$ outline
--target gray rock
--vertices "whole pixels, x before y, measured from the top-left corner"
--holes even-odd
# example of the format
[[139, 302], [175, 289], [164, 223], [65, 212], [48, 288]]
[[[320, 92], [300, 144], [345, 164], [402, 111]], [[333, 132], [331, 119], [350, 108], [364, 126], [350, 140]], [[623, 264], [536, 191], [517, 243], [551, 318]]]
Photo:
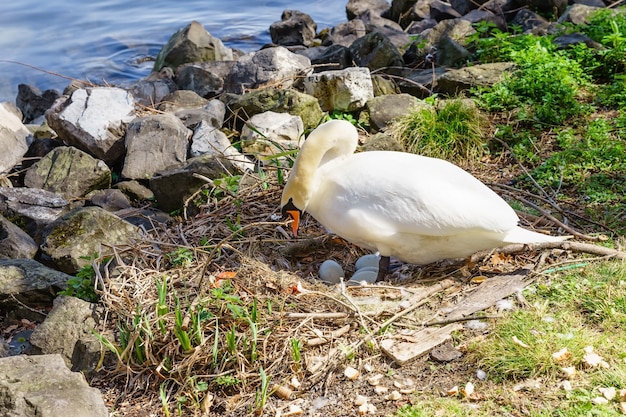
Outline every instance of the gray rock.
[[364, 67], [368, 67], [370, 71], [379, 70], [392, 74], [396, 74], [400, 71], [404, 64], [402, 56], [396, 46], [390, 41], [388, 37], [378, 31], [375, 31], [355, 40], [349, 48], [354, 62], [357, 66]]
[[172, 69], [168, 67], [164, 67], [160, 71], [152, 73], [144, 79], [138, 81], [130, 87], [130, 91], [138, 104], [149, 107], [154, 107], [168, 95], [177, 90], [177, 87], [173, 79], [174, 77], [174, 73]]
[[503, 79], [503, 74], [514, 70], [516, 66], [512, 63], [501, 62], [495, 63], [481, 64], [449, 71], [442, 75], [437, 80], [437, 87], [440, 92], [450, 95], [456, 95], [473, 87], [485, 86], [484, 87], [493, 85]]
[[278, 113], [269, 111], [253, 115], [242, 129], [240, 137], [242, 149], [248, 154], [254, 155], [258, 160], [266, 162], [279, 154], [289, 150], [300, 148], [300, 142], [304, 140], [304, 126], [300, 116], [293, 116], [287, 113]]
[[316, 128], [323, 116], [323, 112], [317, 99], [309, 94], [302, 93], [293, 89], [281, 89], [267, 88], [239, 96], [232, 96], [228, 97], [227, 107], [232, 111], [235, 120], [246, 120], [256, 114], [268, 111], [281, 112], [287, 112], [291, 114], [300, 116], [305, 126], [305, 130]]
[[339, 70], [352, 66], [352, 61], [349, 49], [343, 45], [335, 44], [330, 46], [321, 46], [308, 48], [297, 52], [308, 57], [314, 67], [314, 72], [321, 72], [331, 70]]
[[418, 98], [425, 98], [433, 94], [433, 77], [436, 85], [437, 85], [439, 77], [446, 73], [446, 69], [443, 67], [436, 67], [434, 68], [421, 70], [411, 69], [406, 69], [405, 72], [401, 78], [397, 79], [397, 84], [401, 92], [410, 94]]
[[149, 200], [154, 200], [154, 193], [147, 187], [134, 180], [129, 181], [122, 181], [115, 184], [114, 188], [121, 190], [125, 194], [130, 197], [131, 200], [139, 202]]
[[436, 21], [440, 21], [448, 19], [453, 19], [461, 17], [461, 14], [457, 11], [448, 3], [438, 0], [433, 0], [430, 4], [430, 17]]
[[54, 264], [56, 268], [64, 272], [72, 274], [77, 272], [83, 267], [89, 264], [94, 254], [102, 256], [109, 256], [113, 254], [112, 247], [131, 244], [134, 239], [139, 239], [139, 229], [127, 222], [99, 207], [83, 207], [71, 211], [58, 219], [46, 228], [41, 250], [44, 258]]
[[4, 258], [8, 259], [33, 258], [37, 254], [38, 246], [34, 239], [17, 226], [6, 219], [4, 216], [0, 215], [0, 259]]
[[122, 172], [123, 178], [136, 179], [143, 179], [148, 178], [158, 171], [186, 160], [191, 133], [178, 118], [170, 114], [158, 114], [137, 118], [129, 124], [126, 135], [126, 145], [127, 151]]
[[163, 98], [162, 102], [157, 107], [157, 109], [163, 112], [174, 113], [185, 110], [192, 109], [199, 109], [206, 105], [209, 101], [193, 91], [185, 90], [178, 90]]
[[387, 11], [390, 7], [389, 3], [385, 0], [349, 0], [346, 6], [346, 11], [348, 20], [360, 17], [364, 13], [370, 11], [381, 15]]
[[107, 189], [103, 190], [95, 190], [86, 195], [89, 204], [91, 205], [100, 207], [110, 212], [114, 212], [132, 207], [130, 200], [124, 192], [118, 189]]
[[104, 161], [93, 158], [88, 154], [74, 147], [61, 146], [55, 148], [27, 170], [23, 183], [30, 188], [37, 188], [52, 192], [57, 193], [68, 199], [82, 197], [93, 190], [110, 188], [111, 182], [111, 171]]
[[600, 8], [582, 4], [574, 4], [565, 10], [558, 20], [558, 23], [562, 23], [569, 22], [575, 25], [581, 25], [589, 23], [589, 18], [592, 13], [596, 12]]
[[178, 87], [182, 90], [190, 90], [205, 98], [215, 97], [223, 92], [224, 81], [236, 61], [209, 61], [207, 62], [184, 64], [178, 67], [176, 75], [176, 82]]
[[228, 160], [242, 172], [250, 171], [254, 171], [254, 163], [234, 147], [229, 140], [225, 133], [203, 120], [196, 128], [192, 137], [192, 142], [190, 152], [192, 157], [208, 154], [223, 157]]
[[40, 189], [28, 188], [23, 187], [19, 188], [10, 188], [0, 187], [0, 213], [19, 226], [38, 242], [41, 242], [41, 236], [42, 230], [60, 216], [82, 203], [71, 203], [66, 200], [59, 194]]
[[72, 276], [49, 268], [34, 260], [30, 259], [0, 259], [0, 305], [7, 306], [16, 304], [14, 298], [20, 302], [28, 306], [45, 305], [51, 305], [55, 292], [66, 288], [66, 283]]
[[175, 70], [182, 64], [194, 62], [229, 60], [233, 60], [233, 54], [231, 49], [226, 47], [219, 38], [213, 37], [198, 21], [192, 21], [189, 25], [179, 30], [171, 36], [167, 43], [160, 51], [155, 61], [153, 71], [160, 71], [165, 65]]
[[311, 71], [311, 65], [310, 61], [307, 57], [293, 53], [283, 47], [279, 46], [265, 49], [255, 52], [247, 54], [239, 58], [229, 73], [224, 83], [224, 91], [232, 93], [241, 94], [248, 90], [257, 88], [269, 83], [276, 82], [280, 82], [284, 88], [290, 87], [294, 82], [297, 77]]
[[363, 108], [369, 99], [374, 97], [373, 86], [369, 69], [365, 67], [356, 68], [352, 67], [343, 70], [322, 72], [309, 75], [304, 80], [305, 91], [318, 99], [321, 108], [325, 111], [330, 111], [337, 110], [347, 112], [359, 110]]
[[217, 99], [212, 99], [201, 108], [187, 109], [182, 109], [176, 112], [175, 114], [184, 124], [188, 129], [195, 129], [203, 120], [211, 126], [218, 129], [222, 127], [224, 122], [226, 111], [226, 107], [224, 103]]
[[404, 147], [398, 140], [391, 136], [382, 132], [380, 132], [368, 137], [363, 144], [359, 149], [362, 151], [376, 151], [380, 150], [387, 151], [394, 151], [403, 152], [405, 151]]
[[166, 225], [171, 224], [174, 220], [171, 216], [164, 212], [154, 208], [149, 207], [143, 208], [137, 208], [133, 207], [131, 208], [123, 209], [115, 212], [116, 215], [129, 223], [138, 227], [144, 231], [148, 231], [160, 228], [162, 229], [166, 227]]
[[236, 170], [228, 160], [212, 155], [203, 155], [187, 160], [186, 162], [159, 172], [150, 178], [150, 189], [154, 192], [157, 202], [158, 207], [165, 212], [171, 212], [175, 210], [180, 209], [187, 203], [187, 199], [195, 193], [202, 187], [207, 185], [206, 181], [193, 175], [199, 174], [210, 179], [220, 178], [225, 175], [232, 175]]
[[48, 314], [44, 322], [35, 328], [30, 337], [30, 343], [38, 353], [49, 354], [59, 354], [64, 359], [65, 365], [73, 371], [90, 372], [95, 369], [100, 359], [103, 347], [93, 333], [96, 330], [101, 331], [100, 325], [104, 314], [95, 304], [73, 297], [65, 296], [59, 296], [54, 301], [52, 310]]
[[392, 121], [397, 118], [405, 115], [412, 111], [421, 103], [428, 105], [422, 102], [415, 97], [408, 94], [394, 94], [381, 96], [370, 99], [367, 103], [367, 110], [369, 114], [370, 124], [370, 128], [374, 131], [378, 131], [382, 130]]
[[348, 48], [355, 40], [365, 35], [367, 31], [365, 24], [362, 20], [357, 18], [349, 21], [338, 24], [331, 29], [328, 39], [323, 43], [325, 44], [330, 43], [334, 45], [340, 45]]
[[316, 35], [317, 26], [310, 15], [296, 10], [284, 10], [281, 16], [281, 21], [272, 23], [269, 28], [270, 35], [273, 43], [284, 46], [299, 45], [311, 46]]
[[46, 120], [50, 126], [66, 144], [82, 150], [110, 164], [115, 162], [124, 155], [124, 146], [123, 137], [127, 123], [131, 121], [134, 116], [135, 102], [132, 94], [120, 88], [108, 87], [79, 88], [69, 96], [65, 96], [56, 101], [53, 107], [46, 112]]
[[109, 414], [101, 395], [97, 389], [89, 387], [82, 374], [76, 372], [72, 372], [67, 368], [60, 355], [52, 355], [30, 356], [19, 355], [0, 359], [0, 415], [7, 417], [107, 417]]
[[22, 123], [20, 118], [15, 114], [20, 112], [8, 103], [0, 103], [0, 149], [3, 149], [0, 153], [0, 174], [8, 171], [14, 167], [28, 150], [30, 133], [28, 129]]
[[23, 114], [23, 119], [25, 123], [29, 123], [43, 115], [61, 95], [57, 90], [50, 89], [42, 92], [35, 86], [23, 84], [18, 84], [18, 93], [16, 97], [16, 104]]

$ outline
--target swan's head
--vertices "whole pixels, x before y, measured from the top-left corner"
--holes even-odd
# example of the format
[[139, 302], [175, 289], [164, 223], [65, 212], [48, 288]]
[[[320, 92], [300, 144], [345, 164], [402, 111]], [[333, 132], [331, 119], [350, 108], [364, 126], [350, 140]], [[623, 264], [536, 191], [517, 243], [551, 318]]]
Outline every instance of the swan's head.
[[292, 231], [296, 236], [302, 212], [306, 211], [308, 205], [320, 184], [320, 180], [316, 176], [319, 167], [332, 161], [337, 161], [352, 155], [358, 143], [358, 133], [355, 127], [347, 121], [339, 120], [333, 120], [322, 124], [312, 131], [303, 145], [297, 157], [292, 171], [283, 191], [281, 202], [281, 209], [283, 216], [292, 220]]
[[293, 202], [293, 198], [290, 198], [287, 203], [282, 205], [281, 212], [283, 217], [288, 219], [292, 221], [291, 226], [294, 236], [297, 235], [297, 231], [299, 227], [300, 220], [302, 212], [302, 210], [298, 209]]

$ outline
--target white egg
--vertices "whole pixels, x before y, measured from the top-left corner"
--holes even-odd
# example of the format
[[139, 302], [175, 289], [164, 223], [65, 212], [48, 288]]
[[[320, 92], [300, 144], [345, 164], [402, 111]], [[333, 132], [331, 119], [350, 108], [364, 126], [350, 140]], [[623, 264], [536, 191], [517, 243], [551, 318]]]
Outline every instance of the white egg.
[[378, 275], [378, 269], [372, 268], [363, 268], [355, 272], [350, 280], [351, 281], [361, 282], [372, 283], [376, 282], [376, 279]]
[[366, 267], [375, 267], [377, 270], [379, 266], [380, 256], [373, 254], [369, 254], [361, 257], [356, 261], [355, 266], [355, 270], [359, 270]]
[[332, 260], [325, 260], [321, 265], [319, 269], [319, 276], [321, 280], [330, 283], [339, 283], [341, 279], [346, 276], [343, 269], [336, 261]]

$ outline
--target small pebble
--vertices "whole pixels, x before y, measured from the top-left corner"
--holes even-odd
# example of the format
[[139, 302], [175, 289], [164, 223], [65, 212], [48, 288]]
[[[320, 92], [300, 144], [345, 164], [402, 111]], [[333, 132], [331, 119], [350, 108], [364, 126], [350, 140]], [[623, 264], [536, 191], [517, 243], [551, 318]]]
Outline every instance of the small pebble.
[[374, 387], [374, 392], [379, 395], [387, 393], [389, 390], [389, 388], [383, 385], [378, 385]]
[[360, 406], [367, 403], [369, 400], [369, 398], [365, 396], [358, 394], [355, 396], [354, 403], [355, 405]]
[[392, 401], [396, 401], [402, 398], [402, 396], [399, 391], [394, 390], [385, 397], [387, 400]]
[[430, 355], [433, 360], [440, 362], [450, 362], [456, 360], [462, 356], [462, 352], [454, 348], [451, 344], [447, 343], [437, 347], [431, 350]]
[[383, 377], [385, 377], [381, 374], [374, 374], [367, 380], [370, 385], [374, 386], [379, 385], [382, 380]]
[[487, 378], [487, 373], [481, 369], [478, 369], [476, 373], [477, 378], [482, 381], [485, 381]]

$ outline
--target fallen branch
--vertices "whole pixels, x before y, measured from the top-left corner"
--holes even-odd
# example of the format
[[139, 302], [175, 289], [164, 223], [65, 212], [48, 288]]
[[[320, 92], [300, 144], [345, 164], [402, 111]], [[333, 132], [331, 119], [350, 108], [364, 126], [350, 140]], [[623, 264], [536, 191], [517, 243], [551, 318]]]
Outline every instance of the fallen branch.
[[[534, 251], [548, 249], [560, 249], [602, 256], [607, 258], [626, 259], [626, 252], [610, 248], [587, 243], [571, 241], [565, 241], [561, 242], [547, 242], [531, 244], [514, 244], [505, 246], [497, 249], [497, 252], [504, 254], [514, 254], [529, 251]], [[487, 256], [491, 254], [494, 250], [488, 250], [479, 252], [471, 256], [470, 262], [475, 263]]]

